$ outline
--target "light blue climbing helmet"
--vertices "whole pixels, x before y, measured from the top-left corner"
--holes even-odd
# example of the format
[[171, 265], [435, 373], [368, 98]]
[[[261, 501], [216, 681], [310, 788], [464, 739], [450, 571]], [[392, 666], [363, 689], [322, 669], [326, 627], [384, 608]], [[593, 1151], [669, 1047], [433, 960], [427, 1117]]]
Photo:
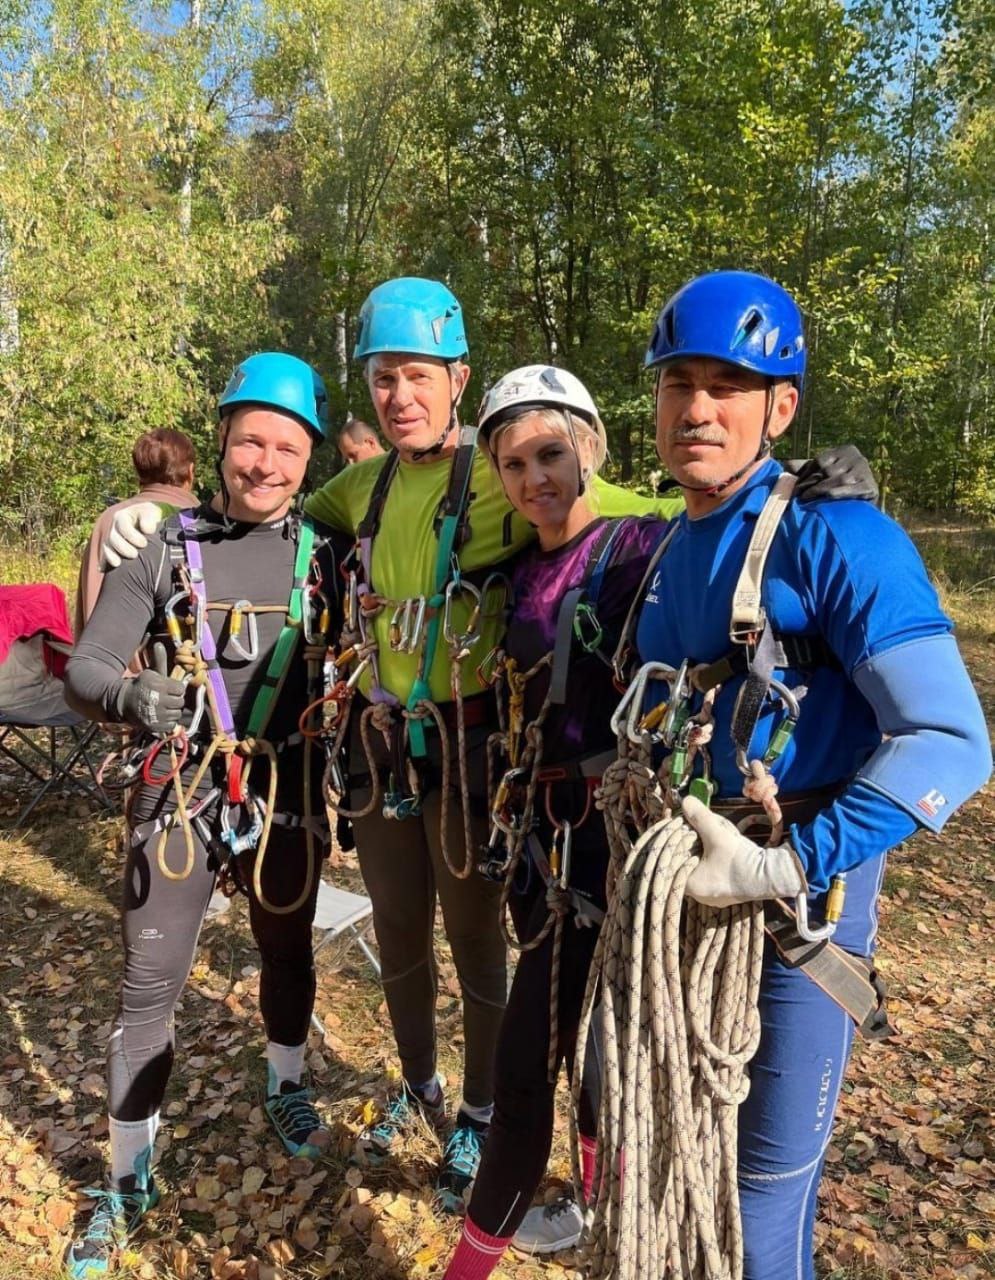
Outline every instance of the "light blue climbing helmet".
[[326, 439], [328, 428], [328, 404], [325, 386], [321, 377], [309, 364], [295, 356], [279, 352], [265, 352], [251, 355], [237, 366], [219, 401], [219, 417], [237, 406], [252, 405], [274, 409], [294, 416], [315, 435], [319, 444]]
[[460, 303], [446, 285], [441, 282], [417, 277], [400, 277], [385, 282], [372, 290], [361, 307], [353, 357], [361, 361], [377, 353], [424, 355], [450, 361], [468, 358], [469, 352]]
[[704, 274], [690, 281], [669, 299], [658, 316], [644, 361], [645, 368], [656, 367], [681, 359], [697, 357], [721, 360], [772, 378], [790, 378], [800, 387], [805, 372], [806, 356], [803, 322], [799, 308], [789, 293], [774, 281], [757, 273], [730, 270]]

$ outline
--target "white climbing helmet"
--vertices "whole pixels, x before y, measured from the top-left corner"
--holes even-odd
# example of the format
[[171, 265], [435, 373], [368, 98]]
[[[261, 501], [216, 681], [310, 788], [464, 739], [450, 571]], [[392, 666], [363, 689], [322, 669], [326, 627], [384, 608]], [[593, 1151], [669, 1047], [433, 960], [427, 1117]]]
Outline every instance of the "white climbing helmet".
[[[494, 433], [502, 424], [531, 410], [547, 408], [564, 412], [575, 452], [580, 456], [573, 419], [574, 414], [593, 431], [596, 441], [593, 471], [598, 471], [607, 453], [607, 441], [605, 429], [594, 401], [584, 384], [567, 370], [548, 365], [530, 365], [512, 371], [500, 378], [484, 395], [478, 414], [478, 427], [482, 443], [489, 452]], [[580, 493], [590, 477], [590, 470], [584, 466], [581, 473]]]

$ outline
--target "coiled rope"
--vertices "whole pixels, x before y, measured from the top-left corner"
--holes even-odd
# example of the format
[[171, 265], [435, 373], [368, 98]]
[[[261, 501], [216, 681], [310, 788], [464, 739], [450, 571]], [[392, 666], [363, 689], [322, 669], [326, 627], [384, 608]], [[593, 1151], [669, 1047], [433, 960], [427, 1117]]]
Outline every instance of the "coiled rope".
[[737, 1280], [742, 1274], [743, 1254], [737, 1183], [737, 1109], [750, 1088], [746, 1068], [759, 1042], [758, 996], [763, 952], [763, 911], [758, 903], [716, 911], [684, 898], [686, 881], [697, 862], [698, 838], [680, 815], [673, 816], [646, 746], [636, 747], [622, 734], [618, 759], [607, 769], [596, 800], [604, 812], [611, 853], [608, 881], [608, 909], [591, 967], [578, 1037], [579, 1050], [572, 1085], [572, 1150], [575, 1184], [582, 1186], [576, 1118], [592, 1019], [600, 1024], [604, 1060], [596, 1160], [600, 1176], [585, 1232], [582, 1261], [588, 1275], [602, 1280], [642, 1280], [667, 1276], [687, 1280]]

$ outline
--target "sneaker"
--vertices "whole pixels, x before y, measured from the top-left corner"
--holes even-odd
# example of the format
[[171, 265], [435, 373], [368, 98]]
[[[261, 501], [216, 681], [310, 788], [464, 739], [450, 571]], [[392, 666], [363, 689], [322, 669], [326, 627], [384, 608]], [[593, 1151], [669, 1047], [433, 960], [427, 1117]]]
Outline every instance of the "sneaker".
[[549, 1204], [535, 1206], [529, 1210], [512, 1239], [511, 1246], [517, 1250], [531, 1254], [547, 1254], [570, 1248], [578, 1244], [584, 1225], [584, 1218], [579, 1205], [571, 1193], [565, 1193]]
[[438, 1101], [428, 1103], [404, 1083], [399, 1091], [389, 1095], [380, 1118], [363, 1129], [358, 1136], [356, 1145], [357, 1155], [369, 1163], [379, 1163], [386, 1159], [395, 1145], [423, 1119], [435, 1130], [442, 1128], [446, 1118], [445, 1098], [440, 1086]]
[[299, 1084], [286, 1080], [281, 1085], [279, 1093], [266, 1097], [265, 1110], [272, 1124], [291, 1156], [315, 1160], [321, 1156], [330, 1143], [331, 1133], [322, 1121], [312, 1103], [310, 1090]]
[[64, 1258], [65, 1274], [73, 1280], [90, 1280], [107, 1275], [115, 1256], [134, 1234], [143, 1216], [159, 1202], [159, 1192], [150, 1176], [145, 1186], [140, 1185], [137, 1176], [126, 1176], [118, 1186], [105, 1189], [88, 1189], [85, 1194], [98, 1201], [84, 1233], [70, 1244]]
[[478, 1170], [489, 1127], [486, 1123], [475, 1120], [461, 1110], [457, 1115], [455, 1128], [444, 1148], [441, 1167], [436, 1184], [435, 1201], [438, 1208], [447, 1213], [462, 1213]]

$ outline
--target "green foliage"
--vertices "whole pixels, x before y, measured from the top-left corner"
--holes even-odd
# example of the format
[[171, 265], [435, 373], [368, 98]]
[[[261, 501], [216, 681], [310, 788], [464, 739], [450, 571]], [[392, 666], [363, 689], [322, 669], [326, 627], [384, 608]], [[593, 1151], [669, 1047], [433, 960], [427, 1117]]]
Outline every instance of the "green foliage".
[[108, 496], [129, 490], [129, 448], [139, 430], [168, 423], [192, 429], [209, 455], [213, 401], [233, 365], [250, 350], [284, 346], [315, 362], [331, 385], [333, 418], [370, 412], [364, 385], [350, 357], [358, 306], [372, 284], [402, 272], [445, 277], [464, 303], [475, 371], [466, 404], [513, 364], [553, 358], [588, 381], [610, 430], [613, 475], [645, 486], [655, 466], [651, 386], [640, 367], [645, 341], [662, 300], [685, 279], [703, 270], [737, 265], [769, 272], [797, 292], [807, 314], [811, 373], [787, 449], [795, 455], [850, 437], [876, 461], [888, 496], [986, 515], [995, 509], [993, 316], [995, 312], [995, 25], [983, 0], [677, 0], [661, 8], [620, 0], [228, 0], [191, 0], [188, 16], [158, 1], [5, 2], [0, 13], [0, 257], [0, 528], [72, 536]]

